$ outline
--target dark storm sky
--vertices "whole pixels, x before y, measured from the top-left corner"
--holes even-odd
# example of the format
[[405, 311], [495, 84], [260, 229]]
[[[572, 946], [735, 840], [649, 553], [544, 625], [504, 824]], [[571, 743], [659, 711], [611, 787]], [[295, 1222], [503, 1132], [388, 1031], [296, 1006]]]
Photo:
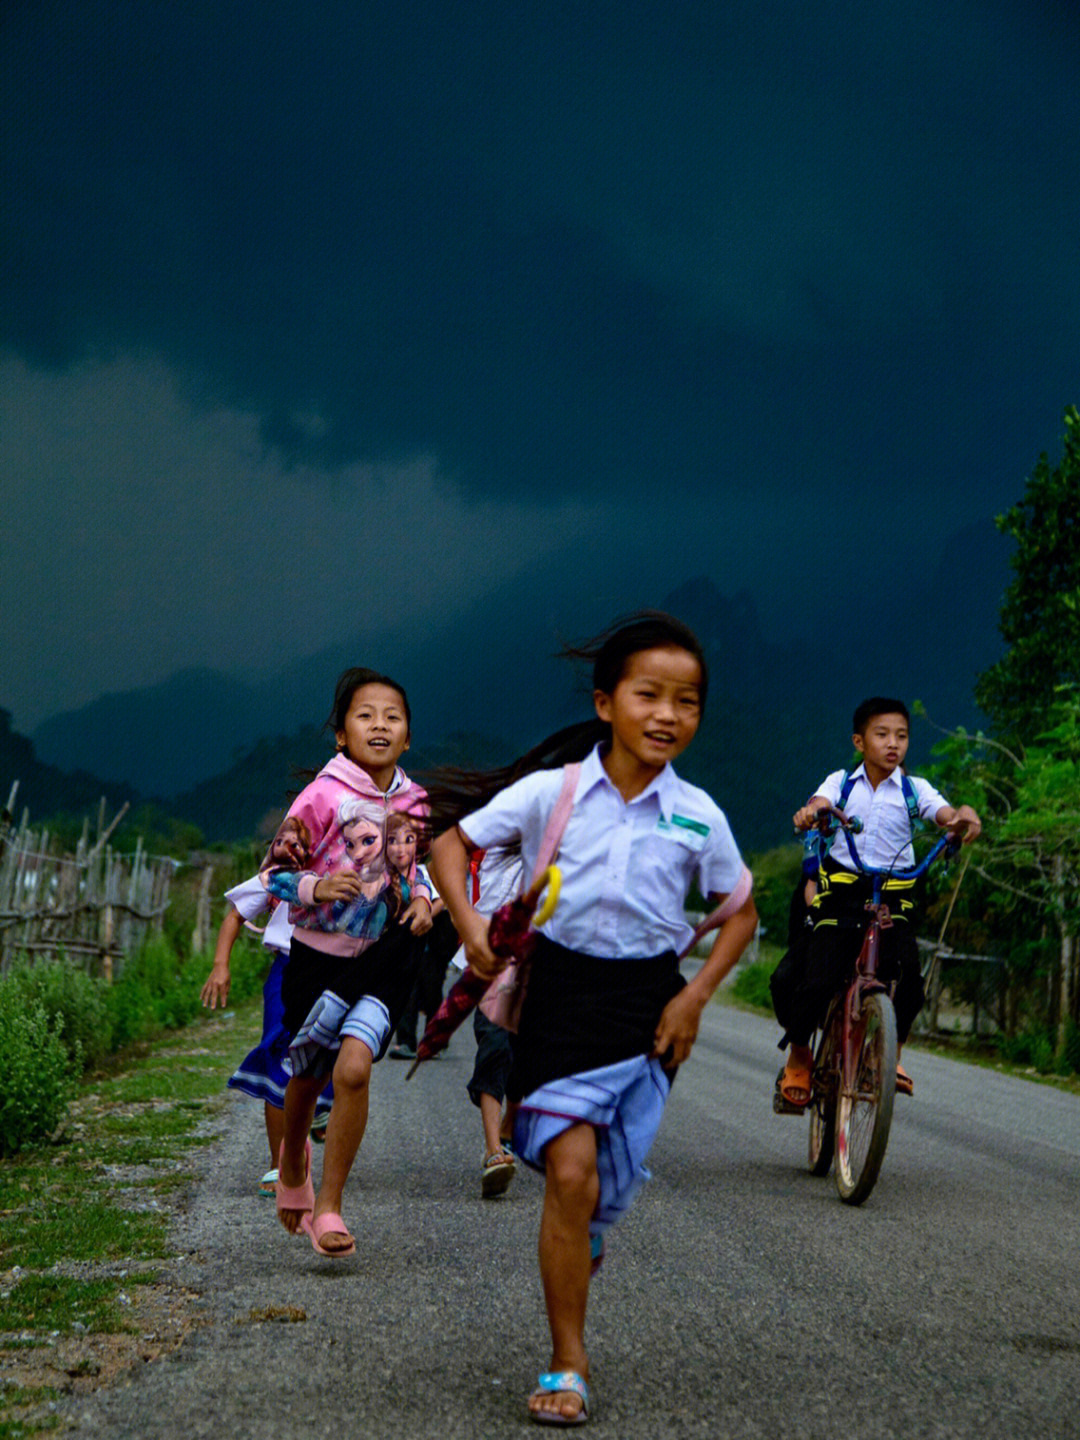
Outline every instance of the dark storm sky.
[[894, 607], [912, 572], [967, 558], [957, 535], [1016, 500], [1041, 450], [1058, 451], [1063, 407], [1080, 399], [1080, 19], [1072, 3], [779, 3], [335, 3], [16, 3], [4, 6], [0, 103], [3, 174], [0, 460], [6, 504], [0, 543], [0, 699], [24, 730], [54, 711], [203, 662], [234, 674], [259, 672], [361, 633], [415, 636], [438, 628], [491, 592], [593, 631], [619, 609], [655, 602], [687, 577], [708, 574], [725, 594], [749, 588], [771, 639], [810, 630], [804, 600], [819, 556], [842, 553], [860, 602]]

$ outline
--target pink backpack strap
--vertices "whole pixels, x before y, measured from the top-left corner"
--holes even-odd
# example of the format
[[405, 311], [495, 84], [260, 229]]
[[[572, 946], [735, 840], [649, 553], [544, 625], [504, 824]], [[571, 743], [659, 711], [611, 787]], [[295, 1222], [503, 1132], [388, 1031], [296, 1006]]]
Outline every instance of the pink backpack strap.
[[721, 925], [741, 908], [751, 893], [753, 885], [752, 874], [745, 864], [733, 890], [720, 905], [708, 914], [695, 930], [692, 939], [679, 956], [680, 960], [688, 954], [705, 934]]
[[536, 883], [555, 857], [570, 815], [581, 769], [580, 762], [564, 766], [562, 785], [554, 807], [542, 837], [532, 883]]

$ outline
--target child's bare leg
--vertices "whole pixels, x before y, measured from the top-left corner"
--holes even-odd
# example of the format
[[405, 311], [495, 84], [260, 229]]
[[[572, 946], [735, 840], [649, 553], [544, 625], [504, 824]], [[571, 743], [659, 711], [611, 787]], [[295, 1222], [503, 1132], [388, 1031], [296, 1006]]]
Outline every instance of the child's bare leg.
[[486, 1092], [481, 1092], [479, 1105], [484, 1136], [486, 1156], [499, 1153], [502, 1148], [500, 1129], [502, 1118], [502, 1104], [496, 1097]]
[[[317, 1097], [325, 1081], [323, 1077], [295, 1076], [288, 1081], [282, 1115], [282, 1140], [280, 1152], [279, 1177], [281, 1184], [289, 1188], [303, 1186], [307, 1173], [306, 1143]], [[290, 1233], [295, 1234], [300, 1230], [303, 1211], [282, 1209], [278, 1212], [282, 1223]]]
[[277, 1169], [282, 1142], [284, 1137], [284, 1115], [283, 1110], [271, 1105], [267, 1102], [264, 1106], [265, 1128], [271, 1157], [270, 1168]]
[[511, 1102], [507, 1101], [500, 1127], [500, 1141], [509, 1146], [512, 1142], [516, 1116], [519, 1106], [518, 1102]]
[[[333, 1072], [334, 1100], [327, 1126], [321, 1186], [316, 1197], [314, 1217], [329, 1212], [340, 1214], [344, 1187], [365, 1132], [368, 1116], [372, 1054], [364, 1043], [352, 1037], [345, 1037]], [[349, 1236], [329, 1231], [320, 1242], [326, 1250], [347, 1249], [351, 1242]]]
[[[548, 1144], [545, 1152], [546, 1184], [539, 1242], [539, 1261], [552, 1340], [551, 1371], [573, 1370], [588, 1379], [588, 1360], [583, 1339], [591, 1268], [589, 1225], [599, 1197], [596, 1138], [594, 1128], [580, 1123], [563, 1132]], [[581, 1400], [575, 1394], [537, 1394], [529, 1399], [531, 1411], [553, 1410], [571, 1418], [581, 1410]]]

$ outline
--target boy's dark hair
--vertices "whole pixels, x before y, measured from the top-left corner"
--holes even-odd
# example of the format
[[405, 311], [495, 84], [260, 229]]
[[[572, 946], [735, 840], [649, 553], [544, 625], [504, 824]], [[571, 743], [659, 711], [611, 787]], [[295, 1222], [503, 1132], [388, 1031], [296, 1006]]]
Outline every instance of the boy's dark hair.
[[380, 684], [397, 692], [401, 698], [408, 729], [411, 733], [411, 712], [406, 692], [396, 680], [366, 667], [351, 667], [341, 674], [336, 685], [333, 705], [324, 727], [335, 732], [342, 730], [354, 695], [357, 689], [369, 684]]
[[855, 709], [852, 724], [852, 734], [864, 735], [869, 723], [874, 717], [885, 714], [901, 714], [910, 727], [910, 716], [907, 706], [900, 699], [878, 696], [874, 696], [863, 700]]

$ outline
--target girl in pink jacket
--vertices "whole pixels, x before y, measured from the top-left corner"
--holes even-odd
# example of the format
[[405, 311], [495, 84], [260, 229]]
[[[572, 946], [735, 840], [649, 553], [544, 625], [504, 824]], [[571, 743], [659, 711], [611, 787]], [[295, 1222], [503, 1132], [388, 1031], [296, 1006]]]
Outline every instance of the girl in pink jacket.
[[[371, 1066], [385, 1051], [394, 1024], [410, 998], [424, 933], [431, 927], [431, 888], [420, 866], [407, 875], [393, 875], [387, 863], [386, 819], [395, 810], [426, 816], [426, 795], [397, 765], [410, 743], [411, 716], [405, 690], [393, 680], [365, 668], [352, 668], [340, 676], [328, 725], [334, 731], [338, 752], [290, 806], [289, 816], [301, 820], [312, 840], [307, 870], [271, 870], [264, 878], [270, 893], [287, 902], [294, 933], [282, 987], [285, 1028], [292, 1037], [277, 1190], [277, 1213], [289, 1233], [307, 1232], [317, 1253], [337, 1258], [354, 1253], [355, 1243], [340, 1215], [342, 1191], [366, 1128]], [[335, 1098], [327, 1129], [321, 1186], [316, 1197], [311, 1176], [311, 1148], [307, 1138], [317, 1098], [332, 1068]]]

